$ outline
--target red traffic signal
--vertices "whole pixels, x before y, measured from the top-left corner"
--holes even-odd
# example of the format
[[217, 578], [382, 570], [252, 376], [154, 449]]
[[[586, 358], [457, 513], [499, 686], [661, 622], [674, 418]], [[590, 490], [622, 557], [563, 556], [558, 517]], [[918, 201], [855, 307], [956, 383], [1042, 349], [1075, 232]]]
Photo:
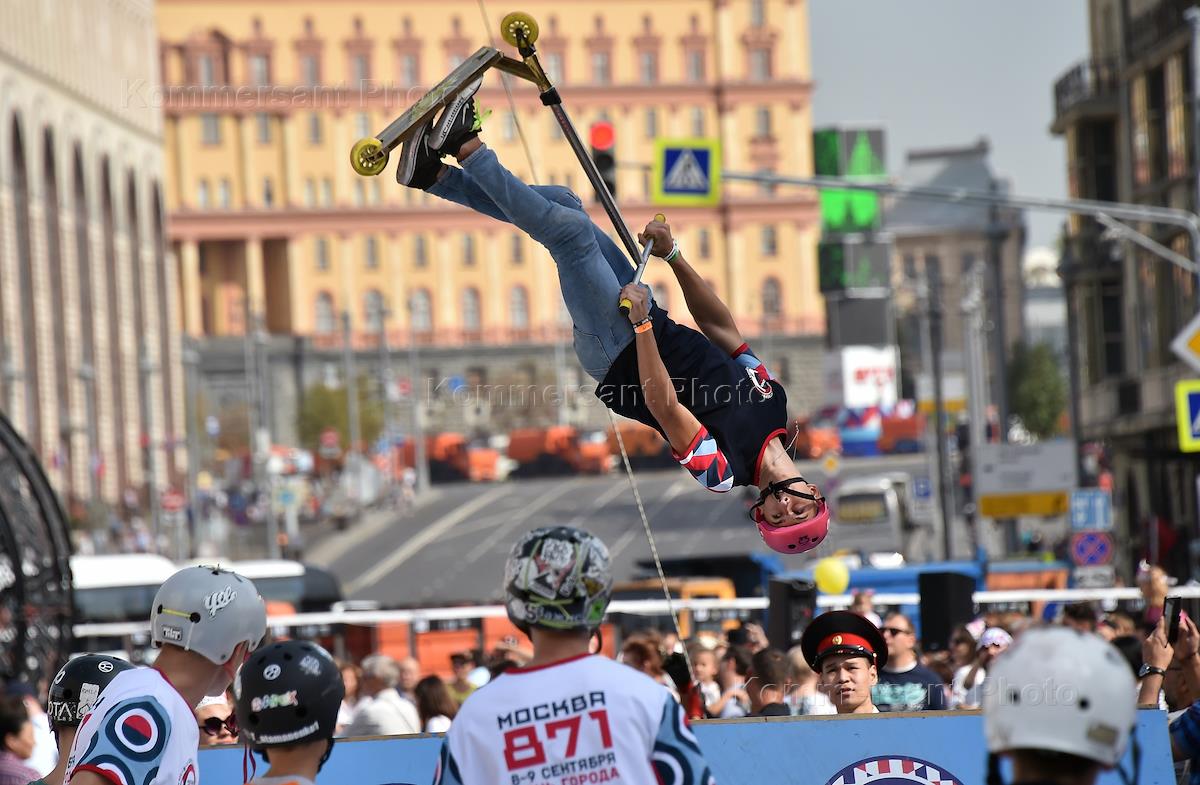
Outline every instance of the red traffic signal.
[[590, 126], [590, 143], [592, 148], [596, 150], [605, 151], [612, 149], [615, 142], [615, 132], [613, 124], [608, 121], [597, 121]]

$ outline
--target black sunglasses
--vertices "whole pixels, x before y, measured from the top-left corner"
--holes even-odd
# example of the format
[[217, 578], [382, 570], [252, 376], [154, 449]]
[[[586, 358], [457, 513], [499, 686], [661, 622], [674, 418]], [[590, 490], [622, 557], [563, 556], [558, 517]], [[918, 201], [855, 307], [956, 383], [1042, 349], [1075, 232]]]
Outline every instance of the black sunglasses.
[[895, 636], [912, 633], [912, 630], [893, 627], [885, 627], [880, 628], [881, 633]]
[[213, 716], [207, 717], [198, 727], [208, 735], [214, 737], [219, 736], [223, 728], [231, 735], [235, 737], [239, 736], [239, 730], [235, 711], [231, 712], [229, 716], [223, 719], [219, 717]]
[[[757, 524], [758, 520], [756, 513], [763, 505], [768, 496], [773, 496], [778, 500], [782, 500], [782, 495], [787, 494], [808, 501], [819, 503], [825, 500], [822, 496], [792, 490], [783, 483], [777, 484], [771, 483], [766, 490], [762, 491], [759, 499], [748, 511], [748, 515], [751, 521]], [[803, 477], [797, 477], [784, 482], [788, 484], [798, 482], [808, 483]]]

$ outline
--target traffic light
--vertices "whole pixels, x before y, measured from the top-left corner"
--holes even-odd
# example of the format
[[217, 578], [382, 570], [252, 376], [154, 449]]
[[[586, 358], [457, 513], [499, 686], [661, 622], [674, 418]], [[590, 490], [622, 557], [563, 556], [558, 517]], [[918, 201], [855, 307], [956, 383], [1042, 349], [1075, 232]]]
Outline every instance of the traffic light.
[[590, 138], [592, 159], [598, 171], [610, 194], [615, 198], [617, 194], [616, 183], [615, 138], [614, 126], [611, 122], [602, 120], [592, 124], [590, 128]]

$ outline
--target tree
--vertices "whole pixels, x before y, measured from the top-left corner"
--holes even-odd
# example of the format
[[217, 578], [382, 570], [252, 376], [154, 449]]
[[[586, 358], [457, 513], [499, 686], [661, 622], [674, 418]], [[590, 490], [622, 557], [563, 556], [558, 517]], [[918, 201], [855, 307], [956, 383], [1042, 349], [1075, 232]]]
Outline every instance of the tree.
[[1067, 392], [1060, 361], [1049, 344], [1042, 343], [1032, 346], [1016, 344], [1008, 370], [1009, 402], [1011, 413], [1019, 417], [1027, 431], [1039, 438], [1053, 436], [1058, 432], [1060, 419], [1065, 409]]
[[[298, 417], [298, 427], [301, 443], [304, 447], [316, 451], [319, 447], [320, 435], [327, 428], [333, 428], [338, 432], [342, 449], [349, 448], [349, 433], [347, 403], [347, 392], [345, 387], [332, 388], [316, 383], [305, 390]], [[357, 386], [361, 432], [364, 447], [368, 448], [378, 439], [383, 429], [383, 413], [381, 401], [371, 395], [370, 380], [364, 376], [359, 378]]]

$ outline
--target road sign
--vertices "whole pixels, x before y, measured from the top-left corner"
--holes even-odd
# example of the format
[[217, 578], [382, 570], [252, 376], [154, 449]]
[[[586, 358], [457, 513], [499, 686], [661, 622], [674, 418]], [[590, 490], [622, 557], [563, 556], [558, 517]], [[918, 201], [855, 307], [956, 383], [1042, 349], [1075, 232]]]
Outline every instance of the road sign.
[[913, 479], [913, 493], [915, 499], [922, 500], [931, 500], [933, 495], [932, 483], [928, 477], [921, 476]]
[[160, 504], [163, 511], [169, 513], [176, 513], [182, 511], [186, 505], [186, 500], [183, 494], [173, 488], [168, 488], [162, 491], [160, 498]]
[[656, 205], [669, 206], [714, 206], [720, 201], [721, 159], [720, 141], [716, 139], [689, 138], [685, 139], [657, 139], [655, 143], [652, 184], [652, 200]]
[[922, 522], [933, 520], [933, 500], [934, 496], [933, 487], [930, 477], [926, 476], [917, 476], [912, 479], [912, 498], [910, 504], [910, 509], [914, 520]]
[[1182, 360], [1194, 369], [1200, 372], [1200, 315], [1197, 315], [1186, 325], [1174, 339], [1169, 348]]
[[1112, 500], [1110, 491], [1102, 489], [1081, 489], [1072, 492], [1070, 498], [1070, 522], [1072, 530], [1078, 531], [1087, 530], [1098, 530], [1107, 531], [1112, 529]]
[[1077, 566], [1102, 566], [1110, 564], [1114, 558], [1115, 545], [1110, 533], [1099, 531], [1081, 531], [1072, 535], [1070, 543], [1070, 552], [1073, 564]]
[[1184, 380], [1176, 383], [1175, 390], [1177, 428], [1179, 439], [1179, 447], [1182, 452], [1200, 452], [1200, 380]]
[[1115, 583], [1115, 567], [1111, 565], [1098, 566], [1074, 567], [1072, 574], [1075, 588], [1111, 588]]
[[1039, 516], [1065, 516], [1069, 510], [1069, 494], [1077, 485], [1074, 446], [1069, 440], [1050, 440], [1029, 445], [1011, 444], [981, 444], [977, 449], [979, 466], [973, 477], [981, 516], [993, 518], [1006, 518], [1024, 515]]

